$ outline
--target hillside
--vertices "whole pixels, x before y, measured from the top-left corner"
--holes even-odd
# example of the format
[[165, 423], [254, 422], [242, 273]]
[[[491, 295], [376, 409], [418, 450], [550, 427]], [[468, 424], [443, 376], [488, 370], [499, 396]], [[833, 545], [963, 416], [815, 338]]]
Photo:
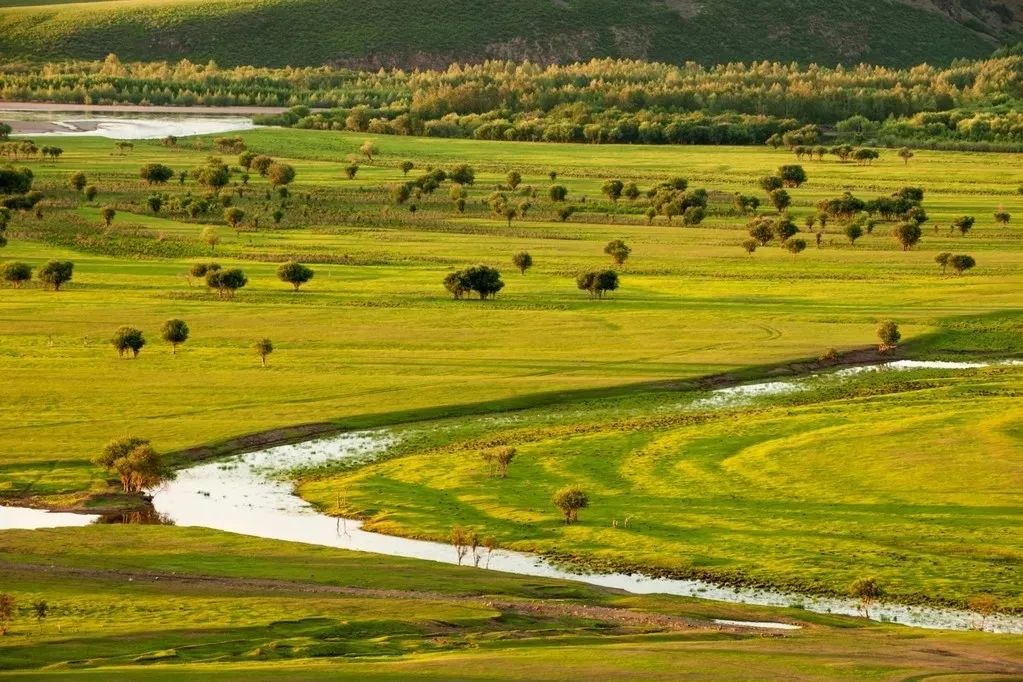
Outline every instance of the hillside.
[[100, 58], [113, 51], [126, 60], [189, 59], [202, 62], [212, 59], [223, 65], [317, 65], [442, 67], [453, 61], [477, 61], [488, 58], [562, 62], [605, 56], [635, 58], [676, 63], [688, 60], [710, 63], [767, 59], [831, 64], [865, 62], [897, 66], [981, 56], [1017, 38], [1023, 9], [1021, 0], [852, 0], [842, 3], [819, 3], [812, 0], [625, 0], [507, 0], [500, 2], [453, 0], [443, 3], [409, 3], [402, 0], [201, 0], [130, 0], [22, 6], [24, 0], [13, 0], [0, 9], [0, 57], [8, 59]]

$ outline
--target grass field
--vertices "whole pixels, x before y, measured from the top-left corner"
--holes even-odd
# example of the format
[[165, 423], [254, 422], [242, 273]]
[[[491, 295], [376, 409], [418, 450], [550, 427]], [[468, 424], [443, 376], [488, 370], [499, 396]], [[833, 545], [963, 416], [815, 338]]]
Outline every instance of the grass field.
[[[127, 60], [188, 59], [199, 64], [211, 59], [223, 65], [301, 66], [334, 63], [364, 66], [445, 67], [453, 61], [477, 62], [486, 59], [530, 60], [542, 63], [580, 61], [607, 56], [681, 63], [689, 60], [710, 63], [763, 60], [908, 66], [925, 62], [944, 64], [956, 59], [986, 56], [997, 46], [1004, 28], [999, 20], [992, 21], [989, 2], [918, 3], [859, 0], [827, 5], [801, 0], [783, 3], [718, 0], [702, 3], [612, 2], [604, 0], [553, 2], [530, 0], [479, 3], [466, 0], [427, 6], [392, 0], [365, 3], [322, 0], [138, 0], [68, 3], [13, 1], [0, 10], [0, 54], [25, 59], [101, 59], [112, 52]], [[927, 35], [927, 40], [907, 40], [907, 34]]]
[[[106, 490], [104, 478], [87, 461], [105, 441], [126, 432], [143, 435], [167, 452], [220, 442], [255, 432], [318, 421], [341, 427], [386, 424], [416, 416], [525, 405], [553, 392], [610, 388], [738, 370], [872, 344], [878, 319], [894, 317], [920, 354], [945, 357], [972, 352], [1000, 355], [1019, 353], [1018, 316], [1023, 241], [1018, 227], [998, 228], [989, 216], [1000, 207], [1015, 211], [1022, 173], [1011, 173], [1012, 156], [920, 152], [909, 167], [889, 156], [873, 167], [824, 162], [807, 164], [811, 180], [793, 193], [796, 221], [817, 201], [850, 187], [866, 199], [911, 183], [927, 188], [925, 207], [941, 231], [927, 233], [917, 250], [902, 253], [884, 224], [852, 248], [832, 229], [822, 244], [794, 258], [773, 245], [748, 257], [737, 245], [745, 236], [744, 219], [727, 213], [731, 191], [755, 192], [755, 179], [789, 160], [788, 154], [753, 148], [602, 148], [399, 138], [378, 138], [382, 155], [353, 181], [341, 180], [343, 160], [364, 138], [344, 134], [267, 130], [245, 135], [249, 148], [292, 160], [299, 173], [282, 226], [272, 230], [261, 178], [237, 205], [262, 220], [259, 230], [236, 233], [222, 225], [215, 260], [243, 267], [251, 281], [232, 301], [221, 301], [185, 277], [189, 264], [211, 258], [198, 236], [202, 222], [217, 222], [219, 214], [193, 221], [180, 211], [149, 215], [137, 169], [147, 161], [164, 161], [176, 169], [192, 168], [211, 152], [184, 142], [177, 150], [146, 142], [121, 156], [106, 139], [62, 139], [66, 152], [57, 164], [31, 163], [48, 198], [43, 217], [16, 216], [3, 257], [36, 265], [53, 257], [76, 262], [75, 278], [66, 290], [5, 289], [0, 304], [5, 333], [0, 359], [11, 407], [0, 416], [1, 486], [5, 496], [73, 505], [84, 491]], [[603, 178], [617, 176], [646, 185], [678, 173], [715, 193], [710, 216], [699, 228], [644, 224], [641, 202], [612, 207], [598, 195]], [[417, 215], [387, 204], [383, 187], [402, 178], [396, 166], [402, 158], [447, 167], [466, 160], [479, 175], [464, 216], [453, 211], [444, 188], [420, 202]], [[554, 222], [551, 202], [539, 198], [526, 219], [507, 225], [480, 203], [509, 168], [518, 168], [543, 194], [554, 169], [581, 211], [567, 223]], [[439, 284], [447, 270], [478, 262], [501, 266], [507, 286], [495, 302], [452, 301]], [[611, 238], [626, 238], [634, 253], [621, 272], [623, 287], [606, 301], [590, 301], [572, 280], [579, 269], [610, 264], [601, 248]], [[150, 342], [136, 361], [120, 360], [107, 341], [118, 325], [141, 326]], [[276, 265], [291, 256], [313, 265], [317, 276], [297, 295], [274, 277]], [[944, 250], [973, 253], [980, 265], [964, 277], [943, 277], [932, 257]], [[189, 322], [193, 336], [175, 358], [158, 339], [159, 324], [173, 316]], [[81, 168], [102, 191], [94, 205], [87, 205], [66, 187], [67, 176]], [[945, 225], [962, 212], [978, 216], [978, 226], [966, 237], [950, 236]], [[521, 248], [531, 251], [537, 264], [525, 277], [513, 272], [509, 257]], [[269, 335], [277, 347], [266, 370], [260, 367], [251, 343]], [[97, 207], [110, 203], [119, 209], [111, 231], [103, 230]], [[162, 189], [172, 197], [198, 190], [192, 182]]]
[[[14, 679], [281, 679], [403, 679], [532, 680], [582, 676], [588, 679], [877, 679], [966, 675], [978, 680], [1008, 680], [1021, 673], [1017, 638], [984, 634], [917, 631], [791, 609], [764, 609], [669, 597], [621, 595], [581, 585], [236, 536], [197, 529], [93, 526], [84, 529], [0, 533], [0, 585], [19, 602], [10, 634], [0, 638], [0, 677]], [[714, 625], [712, 618], [783, 621], [803, 628], [766, 637], [762, 631]], [[44, 598], [51, 609], [43, 621], [34, 619], [31, 603]]]

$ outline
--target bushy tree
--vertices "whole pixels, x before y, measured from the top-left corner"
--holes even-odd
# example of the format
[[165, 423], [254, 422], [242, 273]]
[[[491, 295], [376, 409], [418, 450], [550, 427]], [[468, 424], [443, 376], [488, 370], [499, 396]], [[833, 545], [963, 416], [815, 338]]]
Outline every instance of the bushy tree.
[[254, 345], [254, 349], [261, 359], [261, 365], [265, 368], [267, 365], [267, 357], [275, 350], [272, 341], [268, 338], [259, 339]]
[[758, 184], [765, 193], [769, 195], [774, 191], [781, 189], [784, 185], [782, 178], [776, 175], [772, 175], [770, 176], [764, 176], [759, 179]]
[[488, 474], [492, 477], [506, 478], [509, 466], [514, 459], [517, 453], [515, 448], [505, 446], [488, 449], [481, 452], [481, 458], [488, 469]]
[[784, 243], [785, 247], [793, 256], [797, 255], [806, 249], [807, 245], [806, 241], [802, 239], [789, 239]]
[[555, 493], [552, 499], [553, 503], [561, 512], [567, 525], [578, 521], [578, 513], [580, 510], [588, 507], [590, 502], [589, 497], [582, 489], [576, 486], [568, 486], [562, 488]]
[[209, 246], [212, 254], [215, 250], [216, 246], [220, 243], [221, 238], [217, 231], [214, 227], [208, 226], [203, 228], [200, 234], [200, 240], [208, 246]]
[[105, 226], [109, 228], [111, 225], [113, 220], [116, 215], [116, 209], [111, 206], [106, 206], [101, 209], [101, 216], [103, 220]]
[[87, 184], [87, 177], [84, 172], [79, 171], [72, 174], [69, 178], [69, 185], [76, 191], [81, 193]]
[[402, 161], [399, 167], [401, 170], [404, 176], [407, 176], [409, 172], [415, 168], [415, 164], [410, 160]]
[[512, 170], [507, 173], [506, 178], [506, 182], [509, 187], [513, 190], [517, 188], [522, 182], [522, 177], [521, 173], [515, 170]]
[[566, 200], [568, 193], [568, 191], [566, 187], [562, 185], [551, 185], [548, 190], [548, 195], [552, 202], [562, 202]]
[[753, 238], [748, 238], [741, 243], [742, 248], [749, 254], [751, 255], [755, 252], [759, 245], [759, 241]]
[[898, 153], [899, 157], [903, 159], [905, 164], [908, 165], [909, 161], [915, 156], [912, 150], [908, 147], [902, 147]]
[[782, 212], [791, 205], [791, 195], [784, 189], [779, 189], [772, 191], [769, 195], [769, 199], [777, 212]]
[[897, 226], [894, 231], [894, 235], [901, 245], [904, 251], [909, 250], [919, 242], [922, 236], [922, 231], [919, 225], [915, 223], [904, 223]]
[[484, 265], [476, 265], [463, 270], [448, 273], [443, 282], [446, 289], [453, 294], [456, 299], [462, 299], [466, 293], [476, 292], [481, 300], [492, 298], [505, 287], [497, 269]]
[[1010, 213], [1003, 210], [1000, 210], [994, 213], [994, 217], [996, 224], [1004, 227], [1010, 223], [1011, 217]]
[[602, 188], [602, 193], [606, 195], [612, 202], [617, 203], [621, 197], [624, 190], [624, 184], [621, 180], [615, 179], [604, 181]]
[[84, 193], [85, 198], [88, 202], [92, 202], [97, 197], [98, 193], [98, 189], [96, 185], [90, 185], [85, 188]]
[[517, 253], [512, 257], [512, 261], [516, 268], [519, 269], [520, 273], [524, 275], [529, 268], [533, 266], [533, 260], [531, 256], [528, 252], [523, 251]]
[[946, 273], [949, 262], [953, 254], [950, 252], [941, 252], [935, 256], [935, 262], [941, 266], [942, 272], [943, 274]]
[[788, 216], [783, 214], [774, 219], [771, 223], [774, 234], [784, 246], [785, 242], [795, 235], [799, 233], [799, 229], [796, 225]]
[[960, 216], [953, 221], [953, 228], [958, 230], [964, 237], [974, 226], [975, 222], [975, 218], [971, 216]]
[[623, 265], [630, 256], [632, 249], [622, 239], [616, 239], [609, 242], [604, 248], [604, 253], [610, 256], [615, 264], [619, 265]]
[[39, 281], [43, 283], [44, 287], [55, 291], [59, 291], [61, 287], [72, 279], [74, 266], [72, 262], [68, 261], [49, 261], [37, 270], [37, 277]]
[[871, 604], [884, 596], [884, 590], [876, 578], [872, 577], [857, 579], [850, 587], [850, 595], [860, 600], [860, 605], [865, 617], [869, 618], [869, 608]]
[[346, 178], [349, 180], [354, 180], [358, 172], [359, 168], [358, 163], [352, 162], [345, 166], [344, 170]]
[[159, 163], [150, 163], [143, 166], [140, 170], [140, 177], [150, 185], [157, 184], [164, 184], [174, 177], [175, 173], [170, 167]]
[[219, 158], [211, 158], [205, 165], [195, 168], [192, 172], [193, 177], [200, 184], [211, 189], [218, 189], [227, 185], [230, 180], [230, 170]]
[[257, 155], [251, 159], [250, 170], [255, 170], [260, 176], [265, 177], [268, 173], [270, 167], [273, 163], [272, 157], [265, 155]]
[[233, 229], [237, 230], [240, 226], [245, 216], [245, 212], [241, 209], [237, 207], [231, 207], [224, 210], [224, 219]]
[[475, 173], [471, 166], [465, 164], [461, 164], [456, 166], [448, 172], [448, 178], [453, 182], [463, 185], [470, 185], [474, 184], [475, 178]]
[[147, 204], [150, 209], [154, 214], [158, 214], [162, 207], [163, 203], [163, 198], [159, 195], [152, 195], [147, 198]]
[[295, 291], [299, 291], [300, 286], [312, 279], [314, 275], [314, 271], [310, 268], [300, 263], [293, 261], [289, 261], [279, 266], [277, 273], [279, 279], [283, 282], [289, 283], [293, 286]]
[[577, 288], [588, 292], [591, 297], [601, 299], [605, 296], [606, 292], [618, 290], [620, 284], [618, 274], [612, 270], [595, 270], [581, 273], [576, 277]]
[[364, 155], [369, 163], [372, 163], [374, 155], [378, 154], [379, 149], [375, 142], [371, 140], [365, 140], [360, 146], [359, 152]]
[[162, 458], [152, 447], [148, 440], [132, 437], [124, 437], [110, 442], [104, 447], [102, 452], [94, 458], [93, 462], [109, 472], [117, 475], [126, 493], [137, 493], [160, 485], [173, 477], [173, 472], [166, 465]]
[[117, 351], [119, 356], [123, 357], [130, 352], [133, 358], [137, 358], [139, 353], [144, 346], [146, 342], [142, 331], [137, 328], [129, 326], [121, 326], [115, 333], [110, 341]]
[[877, 329], [877, 335], [880, 342], [879, 349], [883, 353], [896, 347], [901, 337], [901, 333], [897, 324], [891, 320], [885, 320], [880, 323]]
[[783, 186], [791, 188], [800, 186], [807, 181], [807, 174], [801, 165], [783, 165], [778, 170], [778, 177], [781, 179]]
[[975, 260], [972, 256], [960, 254], [952, 256], [947, 263], [953, 268], [957, 275], [961, 275], [968, 270], [972, 269], [976, 264]]
[[242, 270], [235, 268], [223, 269], [207, 271], [205, 278], [206, 284], [209, 288], [217, 290], [218, 294], [220, 298], [232, 298], [237, 290], [244, 287], [248, 281]]
[[161, 328], [161, 333], [163, 340], [171, 344], [172, 348], [172, 355], [176, 355], [177, 346], [185, 342], [189, 337], [190, 331], [188, 326], [183, 320], [177, 319], [169, 319], [164, 322]]
[[275, 188], [281, 188], [293, 182], [296, 176], [295, 170], [291, 165], [280, 162], [272, 162], [269, 167], [266, 175], [271, 185]]
[[0, 266], [0, 278], [9, 283], [15, 288], [20, 288], [23, 283], [31, 280], [32, 269], [28, 264], [21, 262], [8, 262]]
[[848, 238], [851, 245], [854, 245], [857, 240], [863, 235], [863, 229], [859, 224], [853, 223], [846, 226], [844, 230], [844, 235]]

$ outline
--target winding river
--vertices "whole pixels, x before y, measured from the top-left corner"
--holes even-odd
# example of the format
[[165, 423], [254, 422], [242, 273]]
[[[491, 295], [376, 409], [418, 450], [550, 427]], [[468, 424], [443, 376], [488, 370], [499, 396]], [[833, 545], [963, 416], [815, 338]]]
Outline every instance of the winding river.
[[[274, 447], [201, 464], [180, 471], [174, 481], [153, 492], [155, 509], [179, 526], [198, 526], [253, 536], [455, 564], [457, 555], [452, 545], [385, 535], [364, 531], [360, 520], [335, 518], [321, 513], [294, 494], [286, 473], [294, 469], [345, 461], [352, 463], [368, 462], [385, 452], [395, 437], [382, 430], [350, 433], [294, 445]], [[791, 606], [795, 604], [814, 612], [862, 616], [858, 604], [852, 599], [820, 597], [751, 588], [735, 588], [702, 581], [652, 578], [636, 574], [585, 574], [570, 572], [532, 554], [496, 549], [489, 555], [484, 549], [479, 557], [479, 567], [519, 574], [572, 580], [641, 594], [660, 593], [766, 606]], [[831, 380], [866, 371], [893, 371], [925, 368], [960, 369], [983, 367], [983, 363], [955, 363], [900, 361], [882, 365], [857, 367], [791, 380], [763, 382], [715, 390], [681, 407], [706, 409], [715, 406], [731, 406], [760, 396], [804, 390], [812, 381]], [[977, 614], [961, 610], [883, 603], [870, 607], [869, 618], [919, 627], [964, 630], [982, 626]], [[0, 529], [85, 525], [96, 519], [87, 515], [53, 513], [0, 506]], [[983, 621], [984, 631], [1023, 634], [1023, 617], [996, 614]]]

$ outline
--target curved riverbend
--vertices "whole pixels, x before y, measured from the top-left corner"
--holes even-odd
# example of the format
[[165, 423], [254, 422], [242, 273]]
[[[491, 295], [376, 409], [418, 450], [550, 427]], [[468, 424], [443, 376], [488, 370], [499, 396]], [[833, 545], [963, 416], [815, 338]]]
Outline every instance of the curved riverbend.
[[[384, 431], [350, 433], [294, 445], [281, 446], [234, 456], [225, 460], [199, 464], [179, 472], [176, 479], [153, 493], [155, 509], [177, 525], [205, 527], [260, 537], [457, 564], [455, 549], [445, 543], [416, 540], [364, 531], [360, 520], [336, 518], [323, 514], [295, 495], [286, 474], [299, 467], [312, 467], [337, 462], [352, 464], [371, 461], [393, 444], [393, 437]], [[636, 574], [583, 574], [566, 571], [537, 556], [526, 553], [496, 549], [489, 555], [484, 549], [478, 559], [481, 567], [518, 574], [572, 580], [641, 594], [660, 593], [758, 605], [783, 607], [797, 604], [812, 612], [863, 616], [857, 603], [850, 599], [810, 596], [769, 590], [724, 586], [703, 581], [652, 578]], [[858, 367], [786, 381], [775, 381], [718, 389], [691, 403], [689, 407], [729, 406], [758, 396], [802, 390], [806, 381], [843, 377], [866, 371], [922, 369], [963, 369], [983, 367], [982, 363], [933, 363], [902, 361], [883, 365]], [[870, 608], [869, 618], [919, 627], [963, 630], [980, 628], [978, 615], [962, 610], [883, 603]], [[39, 525], [16, 525], [18, 515], [25, 511], [0, 507], [0, 528], [81, 525], [92, 520], [89, 516], [32, 511], [21, 522]], [[1000, 614], [986, 618], [982, 629], [993, 632], [1023, 634], [1023, 617]]]

